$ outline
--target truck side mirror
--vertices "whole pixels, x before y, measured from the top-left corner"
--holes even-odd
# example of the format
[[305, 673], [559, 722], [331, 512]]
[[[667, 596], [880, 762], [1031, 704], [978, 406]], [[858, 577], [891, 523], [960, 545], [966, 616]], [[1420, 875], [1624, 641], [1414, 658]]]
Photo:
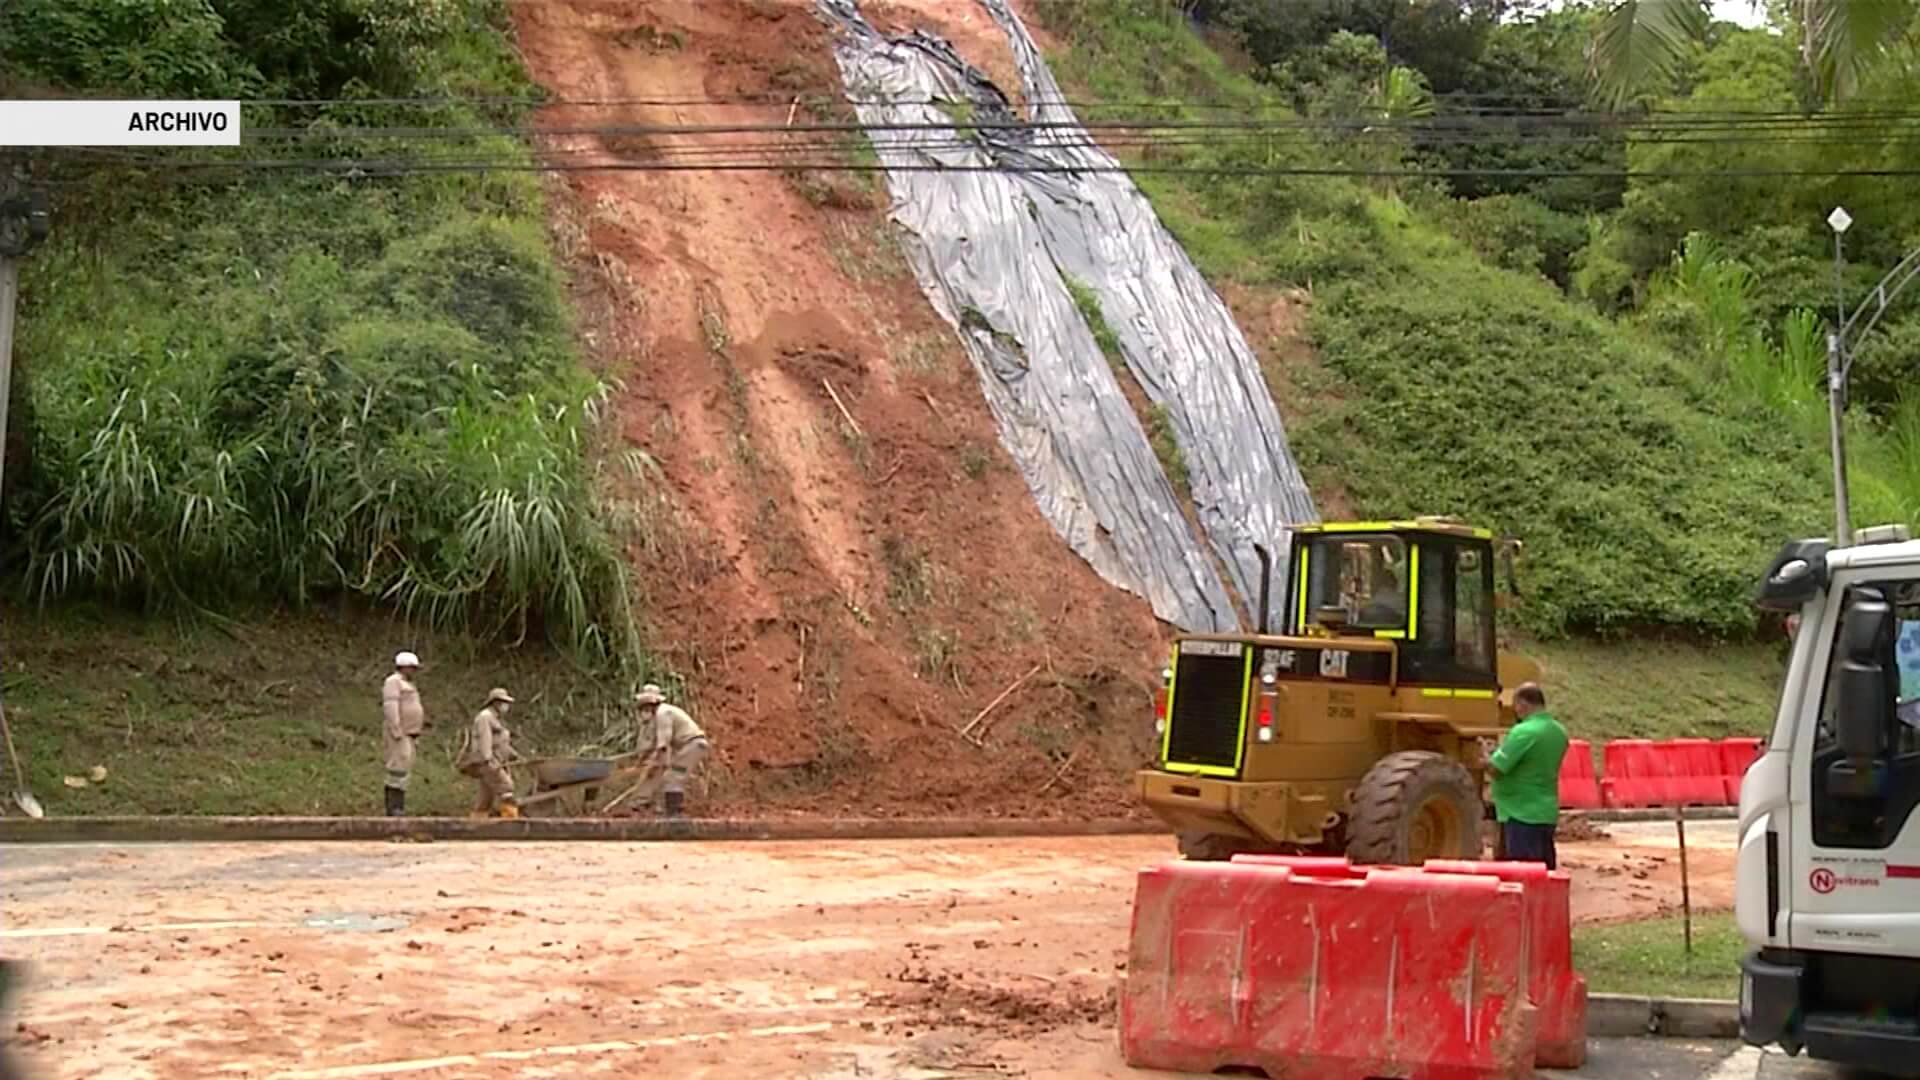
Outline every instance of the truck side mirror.
[[1893, 706], [1886, 669], [1893, 629], [1893, 611], [1885, 600], [1873, 594], [1859, 594], [1846, 606], [1838, 646], [1841, 653], [1836, 683], [1835, 736], [1847, 758], [1863, 766], [1881, 756]]

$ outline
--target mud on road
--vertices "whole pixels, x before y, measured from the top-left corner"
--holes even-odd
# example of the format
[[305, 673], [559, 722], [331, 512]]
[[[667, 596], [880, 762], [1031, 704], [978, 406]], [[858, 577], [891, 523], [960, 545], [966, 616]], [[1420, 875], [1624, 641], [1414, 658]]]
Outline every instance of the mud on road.
[[[253, 1077], [670, 1075], [675, 1076], [1124, 1076], [1111, 1023], [1115, 988], [1122, 977], [1134, 871], [1171, 855], [1165, 837], [815, 844], [266, 844], [126, 846], [38, 845], [0, 849], [0, 953], [31, 965], [11, 1033], [43, 1077]], [[1649, 914], [1678, 895], [1671, 856], [1653, 834], [1567, 846], [1579, 920]], [[1730, 900], [1730, 835], [1700, 839], [1692, 854], [1697, 905]]]

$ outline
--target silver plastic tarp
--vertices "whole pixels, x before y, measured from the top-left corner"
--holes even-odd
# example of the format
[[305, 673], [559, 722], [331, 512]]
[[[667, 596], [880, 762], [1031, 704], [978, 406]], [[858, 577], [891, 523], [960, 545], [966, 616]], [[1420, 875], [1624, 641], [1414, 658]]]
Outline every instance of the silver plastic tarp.
[[[855, 0], [816, 0], [837, 35], [835, 53], [847, 91], [884, 167], [904, 250], [933, 306], [961, 335], [1009, 450], [1048, 522], [1107, 580], [1146, 598], [1160, 618], [1194, 632], [1228, 630], [1240, 623], [1214, 558], [1250, 609], [1261, 591], [1255, 543], [1284, 559], [1289, 524], [1318, 520], [1257, 362], [1228, 309], [1159, 221], [1148, 201], [1078, 122], [1026, 29], [1002, 0], [977, 0], [1007, 33], [1034, 121], [1061, 127], [993, 127], [1022, 122], [1006, 95], [943, 40], [925, 33], [885, 36], [865, 21]], [[1068, 287], [1069, 278], [1095, 296], [1134, 380], [1168, 421], [1187, 468], [1192, 499], [1213, 557], [1196, 538], [1144, 430]]]

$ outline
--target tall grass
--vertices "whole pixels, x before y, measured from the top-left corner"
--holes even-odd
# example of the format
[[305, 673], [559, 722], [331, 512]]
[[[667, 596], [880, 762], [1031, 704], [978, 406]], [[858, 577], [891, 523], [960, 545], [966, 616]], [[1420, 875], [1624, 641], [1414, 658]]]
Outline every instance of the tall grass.
[[[35, 600], [98, 596], [143, 606], [225, 611], [263, 602], [304, 605], [350, 594], [385, 604], [430, 624], [512, 641], [544, 636], [586, 662], [642, 664], [625, 553], [647, 521], [608, 511], [600, 496], [613, 485], [596, 417], [607, 396], [577, 355], [567, 295], [544, 232], [544, 196], [537, 177], [517, 172], [340, 178], [291, 170], [183, 185], [163, 169], [103, 168], [67, 177], [53, 240], [25, 264], [17, 356], [27, 461], [7, 476], [5, 570]], [[334, 0], [296, 0], [283, 13], [244, 24], [192, 23], [226, 42], [219, 62], [287, 97], [367, 97], [314, 109], [250, 107], [249, 122], [302, 126], [313, 139], [287, 152], [310, 156], [386, 156], [396, 148], [345, 131], [366, 124], [475, 129], [507, 118], [452, 102], [459, 95], [523, 95], [533, 91], [512, 52], [498, 0], [401, 0], [340, 19]], [[39, 0], [0, 24], [9, 56], [53, 79], [129, 79], [127, 65], [80, 65], [55, 39], [18, 32], [68, 14]], [[451, 140], [492, 157], [526, 157], [512, 138], [485, 134]], [[272, 23], [282, 15], [322, 53], [303, 66]], [[69, 13], [92, 34], [124, 30], [96, 4]], [[338, 70], [352, 76], [344, 87], [308, 87], [298, 79]], [[443, 104], [409, 107], [371, 98], [445, 97]]]
[[[1726, 393], [1763, 410], [1809, 446], [1825, 447], [1830, 420], [1825, 385], [1827, 324], [1817, 312], [1799, 308], [1786, 313], [1777, 334], [1769, 338], [1755, 312], [1756, 275], [1702, 233], [1688, 234], [1664, 274], [1655, 277], [1645, 319], [1681, 351], [1699, 358], [1722, 376]], [[1858, 524], [1889, 522], [1920, 523], [1920, 399], [1902, 397], [1881, 421], [1862, 410], [1850, 410], [1847, 417], [1850, 492]]]
[[[565, 305], [536, 229], [501, 219], [457, 212], [423, 238], [403, 238], [363, 266], [311, 250], [289, 257], [278, 275], [211, 291], [244, 317], [217, 330], [188, 325], [141, 302], [141, 270], [111, 247], [48, 262], [32, 296], [52, 287], [90, 293], [106, 279], [134, 286], [116, 306], [123, 333], [29, 305], [25, 355], [33, 417], [31, 471], [10, 506], [19, 523], [25, 579], [39, 600], [94, 593], [153, 604], [181, 601], [212, 609], [267, 597], [303, 603], [344, 591], [378, 599], [432, 623], [518, 640], [537, 629], [583, 655], [607, 658], [633, 651], [632, 621], [618, 540], [598, 512], [588, 445], [604, 390], [586, 377], [571, 350]], [[320, 278], [326, 288], [275, 289]]]

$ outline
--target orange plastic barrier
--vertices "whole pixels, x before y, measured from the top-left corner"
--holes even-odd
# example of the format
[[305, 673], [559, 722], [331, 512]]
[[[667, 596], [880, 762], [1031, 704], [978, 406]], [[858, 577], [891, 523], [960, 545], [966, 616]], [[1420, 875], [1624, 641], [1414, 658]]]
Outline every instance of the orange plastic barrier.
[[1601, 788], [1605, 805], [1614, 808], [1653, 807], [1671, 805], [1668, 760], [1655, 754], [1652, 741], [1644, 739], [1616, 739], [1604, 744]]
[[1120, 1011], [1121, 1044], [1128, 1065], [1205, 1074], [1228, 1068], [1258, 1068], [1271, 1077], [1355, 1080], [1384, 1075], [1416, 1080], [1471, 1080], [1532, 1077], [1538, 1011], [1528, 1000], [1527, 935], [1512, 932], [1528, 918], [1524, 887], [1489, 876], [1378, 868], [1342, 869], [1336, 860], [1317, 860], [1303, 872], [1264, 859], [1227, 862], [1174, 862], [1138, 874], [1129, 962]]
[[[1535, 1064], [1541, 1068], [1582, 1068], [1586, 1055], [1587, 986], [1584, 979], [1573, 970], [1571, 941], [1570, 874], [1533, 863], [1459, 860], [1428, 860], [1421, 869], [1428, 873], [1473, 874], [1489, 876], [1523, 886], [1525, 898], [1525, 961], [1529, 1000], [1539, 1010]], [[1295, 874], [1322, 877], [1363, 877], [1371, 868], [1353, 866], [1344, 858], [1238, 855], [1234, 862], [1290, 868]]]
[[1609, 740], [1603, 748], [1604, 765], [1600, 782], [1603, 805], [1616, 808], [1694, 806], [1719, 806], [1737, 802], [1739, 774], [1744, 773], [1744, 764], [1730, 777], [1730, 756], [1741, 752], [1728, 749], [1727, 742], [1757, 746], [1757, 740], [1729, 740], [1719, 743], [1703, 738], [1678, 738], [1657, 742], [1641, 739]]
[[1541, 863], [1429, 860], [1424, 867], [1427, 872], [1489, 875], [1524, 886], [1527, 914], [1527, 968], [1531, 1001], [1539, 1010], [1538, 1039], [1534, 1064], [1542, 1068], [1579, 1069], [1586, 1063], [1587, 983], [1572, 967], [1569, 873], [1549, 870]]
[[1590, 741], [1571, 738], [1561, 766], [1559, 782], [1559, 796], [1562, 809], [1595, 809], [1602, 806], [1600, 783], [1596, 772]]
[[1741, 787], [1746, 771], [1764, 752], [1765, 744], [1763, 739], [1748, 737], [1724, 738], [1719, 745], [1722, 775], [1728, 803], [1732, 805], [1738, 805]]
[[1713, 806], [1726, 805], [1727, 799], [1721, 748], [1714, 741], [1703, 738], [1677, 738], [1654, 745], [1654, 752], [1667, 758], [1669, 772], [1668, 805], [1682, 806], [1687, 805]]

